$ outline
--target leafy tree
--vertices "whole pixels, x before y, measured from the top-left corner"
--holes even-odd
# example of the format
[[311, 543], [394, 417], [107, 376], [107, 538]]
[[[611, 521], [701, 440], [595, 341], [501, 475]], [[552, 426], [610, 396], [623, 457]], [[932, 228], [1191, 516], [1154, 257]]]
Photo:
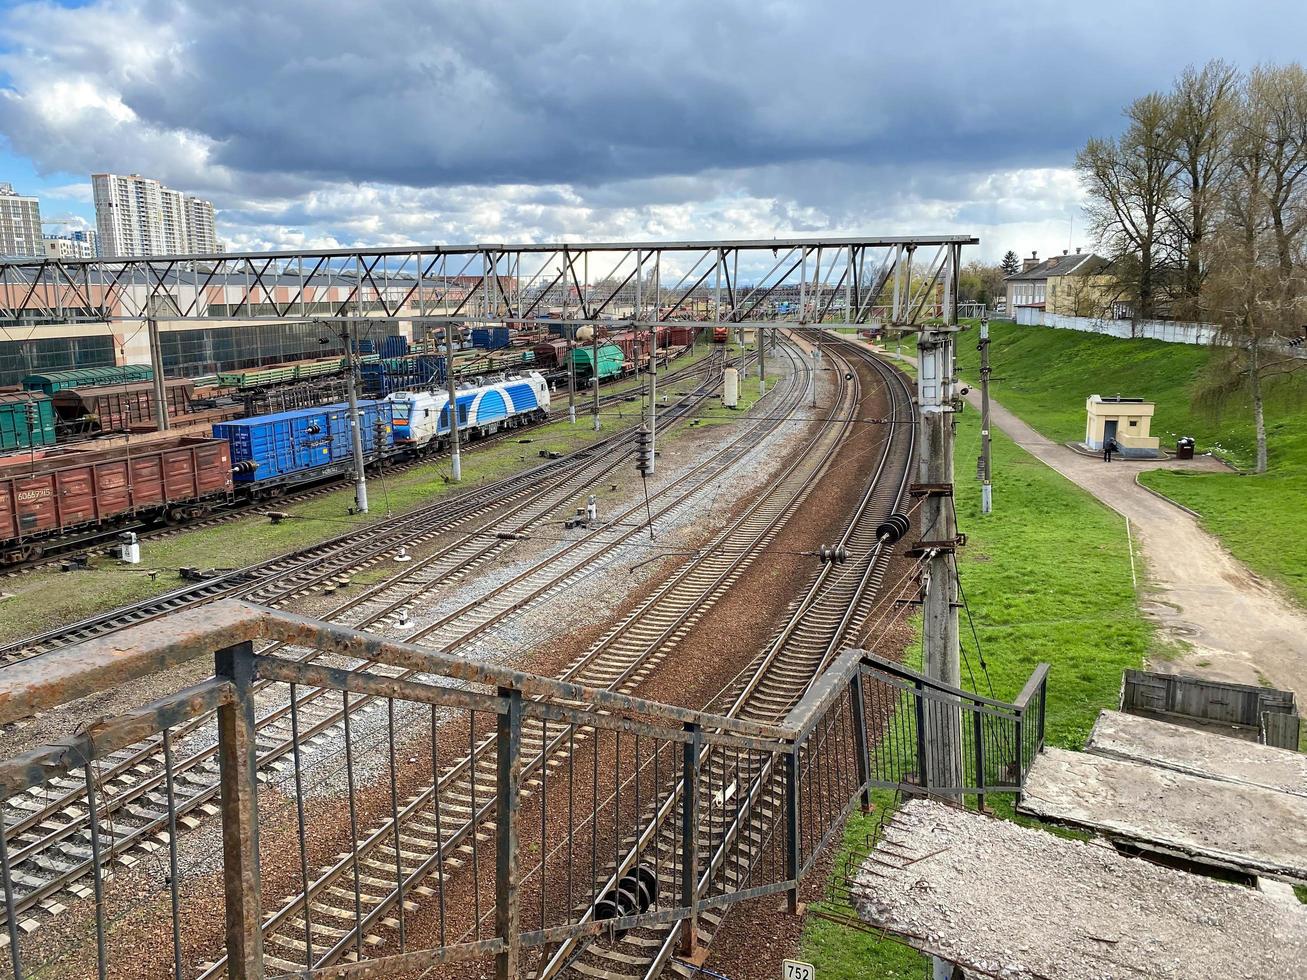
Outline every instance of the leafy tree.
[[1020, 261], [1016, 253], [1012, 250], [1008, 250], [1003, 257], [1000, 267], [1004, 276], [1009, 276], [1014, 275], [1020, 270]]

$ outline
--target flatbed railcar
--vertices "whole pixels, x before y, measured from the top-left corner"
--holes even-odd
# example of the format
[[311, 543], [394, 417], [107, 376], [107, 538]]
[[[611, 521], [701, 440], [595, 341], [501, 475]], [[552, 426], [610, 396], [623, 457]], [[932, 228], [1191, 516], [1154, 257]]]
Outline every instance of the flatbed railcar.
[[54, 543], [64, 547], [93, 539], [124, 525], [163, 521], [178, 522], [203, 516], [214, 506], [228, 503], [233, 493], [230, 448], [224, 439], [177, 436], [110, 449], [71, 447], [0, 459], [0, 562], [7, 564], [36, 560]]

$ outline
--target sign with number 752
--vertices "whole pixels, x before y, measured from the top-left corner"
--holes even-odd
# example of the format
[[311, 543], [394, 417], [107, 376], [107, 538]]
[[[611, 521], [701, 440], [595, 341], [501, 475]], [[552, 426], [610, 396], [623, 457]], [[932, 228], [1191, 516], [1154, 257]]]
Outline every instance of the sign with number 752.
[[810, 963], [785, 959], [782, 964], [781, 980], [816, 980], [816, 974], [814, 966]]

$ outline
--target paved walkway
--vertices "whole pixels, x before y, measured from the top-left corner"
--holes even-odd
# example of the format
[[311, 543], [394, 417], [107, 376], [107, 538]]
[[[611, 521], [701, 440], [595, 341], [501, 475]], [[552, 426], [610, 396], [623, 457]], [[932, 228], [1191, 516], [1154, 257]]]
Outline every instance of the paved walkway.
[[[1295, 692], [1301, 710], [1307, 710], [1307, 612], [1253, 573], [1232, 555], [1187, 512], [1134, 483], [1138, 473], [1155, 468], [1223, 470], [1223, 465], [1213, 459], [1102, 462], [1100, 458], [1082, 456], [1046, 438], [990, 397], [991, 423], [1027, 451], [1125, 517], [1148, 568], [1140, 608], [1167, 635], [1189, 646], [1183, 656], [1150, 664], [1150, 668], [1254, 685], [1262, 684]], [[1002, 510], [1003, 480], [1001, 471], [994, 474], [995, 510]], [[979, 408], [979, 390], [974, 386], [966, 398]]]

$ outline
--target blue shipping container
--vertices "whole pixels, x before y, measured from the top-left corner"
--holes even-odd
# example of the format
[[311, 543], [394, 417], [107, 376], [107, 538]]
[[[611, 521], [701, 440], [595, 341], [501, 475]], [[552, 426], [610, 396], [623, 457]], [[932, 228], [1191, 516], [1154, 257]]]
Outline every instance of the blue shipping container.
[[499, 349], [509, 346], [509, 329], [505, 327], [495, 328], [473, 328], [471, 336], [473, 348], [490, 350]]
[[306, 409], [230, 421], [213, 426], [213, 436], [229, 441], [235, 483], [251, 483], [278, 478], [327, 464], [331, 461], [328, 417], [324, 409]]
[[399, 357], [408, 354], [410, 349], [408, 339], [401, 335], [391, 335], [383, 339], [380, 345], [379, 353], [382, 358]]
[[[231, 421], [213, 426], [213, 437], [225, 439], [230, 443], [235, 483], [253, 483], [292, 476], [348, 459], [352, 453], [348, 405], [338, 404]], [[362, 399], [359, 403], [362, 442], [365, 454], [372, 456], [380, 446], [383, 450], [391, 447], [391, 409], [388, 403]]]
[[445, 382], [445, 357], [436, 355], [414, 355], [409, 357], [386, 359], [374, 364], [361, 365], [362, 391], [369, 396], [378, 398], [397, 391], [412, 390], [428, 390]]
[[[393, 446], [392, 429], [392, 406], [389, 402], [361, 399], [358, 403], [362, 446], [365, 455], [372, 455], [380, 449], [384, 452]], [[330, 435], [330, 455], [333, 460], [349, 458], [352, 453], [352, 435], [350, 430], [348, 403], [339, 403], [323, 407], [320, 411], [327, 413]]]

